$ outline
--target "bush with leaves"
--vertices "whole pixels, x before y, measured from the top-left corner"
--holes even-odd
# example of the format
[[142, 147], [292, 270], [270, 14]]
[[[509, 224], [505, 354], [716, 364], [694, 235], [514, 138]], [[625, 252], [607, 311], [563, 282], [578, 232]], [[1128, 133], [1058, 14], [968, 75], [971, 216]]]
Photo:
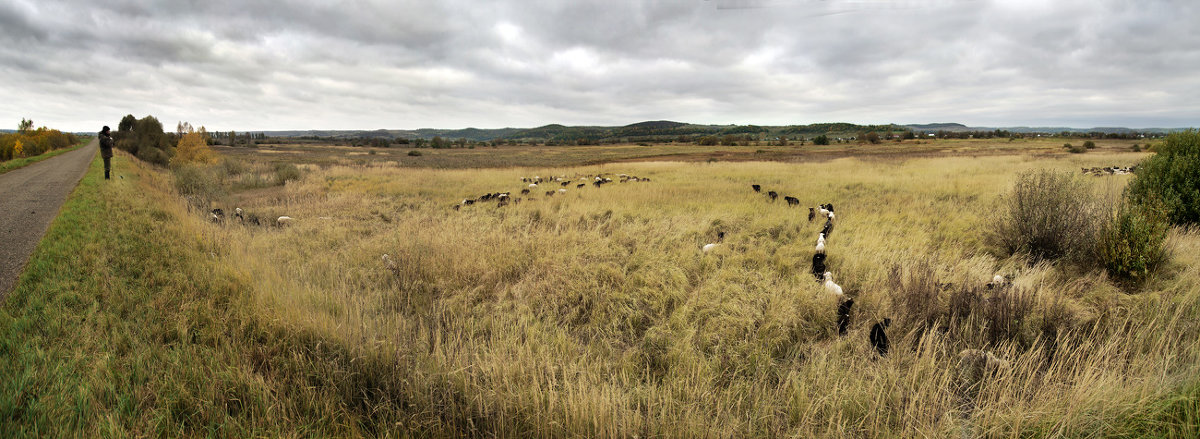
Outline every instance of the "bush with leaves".
[[1167, 250], [1166, 241], [1169, 225], [1163, 213], [1148, 207], [1127, 203], [1122, 203], [1111, 219], [1103, 224], [1098, 233], [1096, 254], [1097, 260], [1113, 278], [1125, 281], [1142, 281], [1167, 259]]
[[1161, 206], [1170, 224], [1200, 224], [1200, 132], [1193, 130], [1168, 134], [1164, 143], [1155, 147], [1155, 155], [1143, 161], [1138, 167], [1135, 177], [1129, 184], [1128, 195], [1131, 201], [1142, 206]]
[[164, 166], [168, 164], [174, 153], [173, 143], [170, 135], [164, 133], [162, 123], [152, 116], [147, 116], [141, 119], [136, 119], [131, 115], [126, 115], [118, 125], [118, 131], [113, 135], [117, 147], [144, 161]]
[[988, 239], [1009, 255], [1024, 253], [1036, 261], [1062, 259], [1085, 261], [1093, 251], [1098, 220], [1098, 209], [1088, 186], [1069, 172], [1057, 172], [1049, 170], [1039, 170], [1021, 174], [1010, 193], [1003, 197]]

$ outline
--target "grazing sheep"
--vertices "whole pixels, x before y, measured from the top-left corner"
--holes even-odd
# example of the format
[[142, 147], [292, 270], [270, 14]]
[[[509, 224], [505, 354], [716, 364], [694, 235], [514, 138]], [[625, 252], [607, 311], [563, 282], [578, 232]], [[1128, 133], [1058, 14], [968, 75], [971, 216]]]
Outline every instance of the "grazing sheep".
[[550, 191], [546, 191], [545, 194], [545, 196], [549, 197], [554, 195], [557, 192], [553, 190]]
[[276, 223], [280, 226], [285, 226], [290, 225], [294, 222], [293, 218], [292, 218], [288, 216], [280, 216], [279, 218], [278, 216]]
[[812, 263], [812, 267], [811, 271], [817, 282], [822, 282], [824, 274], [826, 271], [826, 265], [825, 263], [826, 255], [822, 253], [818, 253], [813, 255]]
[[539, 185], [536, 183], [532, 183], [528, 185], [528, 188], [531, 189], [535, 188]]
[[702, 252], [707, 253], [713, 250], [718, 247], [723, 240], [725, 233], [722, 231], [718, 233], [718, 238], [716, 243], [711, 243], [707, 244], [702, 247]]
[[243, 216], [244, 211], [239, 207], [235, 207], [235, 213], [234, 217], [238, 219], [240, 221], [244, 221], [244, 214]]
[[835, 214], [831, 210], [827, 217], [827, 220], [831, 222], [835, 219]]
[[850, 321], [850, 315], [851, 309], [854, 303], [854, 299], [848, 299], [841, 302], [837, 309], [837, 327], [839, 336], [846, 335]]
[[565, 189], [558, 189], [557, 193], [566, 193], [567, 191], [567, 189], [563, 188]]
[[825, 236], [828, 237], [830, 236], [833, 229], [833, 225], [832, 221], [827, 220], [820, 233]]
[[1000, 288], [1004, 287], [1007, 283], [1007, 279], [1003, 276], [998, 274], [993, 277], [991, 282], [987, 283], [987, 288], [990, 289]]
[[886, 331], [891, 322], [890, 318], [886, 318], [881, 322], [875, 323], [872, 327], [869, 335], [869, 339], [872, 345], [880, 356], [885, 356], [889, 349], [890, 343]]
[[386, 252], [381, 258], [385, 268], [394, 273], [399, 273], [399, 268], [390, 257]]
[[460, 210], [461, 206], [461, 204], [456, 204], [452, 206], [452, 209], [457, 211]]
[[799, 199], [791, 196], [785, 196], [784, 198], [788, 206], [799, 206]]
[[773, 202], [777, 200], [778, 194], [777, 192], [773, 191], [769, 191], [767, 194], [771, 201]]
[[473, 205], [476, 201], [477, 200], [471, 199], [464, 199], [462, 203], [462, 204], [467, 205]]
[[527, 195], [530, 193], [530, 189], [526, 188], [521, 190], [521, 195]]
[[761, 186], [758, 184], [752, 184], [752, 189], [756, 192], [761, 192]]
[[984, 379], [1010, 366], [1009, 361], [999, 358], [989, 352], [977, 349], [965, 349], [958, 354], [957, 377], [962, 390], [975, 390]]
[[821, 254], [825, 254], [825, 239], [824, 234], [820, 234], [815, 248], [816, 253]]
[[815, 217], [816, 212], [814, 208], [813, 207], [809, 207], [808, 220], [810, 222], [812, 222]]
[[820, 205], [818, 210], [817, 212], [823, 217], [827, 218], [830, 212], [827, 208], [826, 210], [824, 203]]
[[583, 188], [587, 185], [584, 183], [579, 183], [581, 184], [577, 184], [576, 187], [578, 189]]
[[824, 274], [825, 281], [824, 283], [824, 287], [826, 291], [838, 297], [843, 297], [844, 293], [842, 287], [833, 282], [833, 276], [831, 272], [826, 271]]

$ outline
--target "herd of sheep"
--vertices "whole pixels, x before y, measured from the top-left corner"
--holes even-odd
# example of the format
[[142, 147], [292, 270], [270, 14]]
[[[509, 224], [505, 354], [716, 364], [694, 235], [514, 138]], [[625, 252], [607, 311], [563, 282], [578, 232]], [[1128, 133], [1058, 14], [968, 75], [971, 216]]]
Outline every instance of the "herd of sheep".
[[[608, 176], [601, 174], [597, 175], [558, 176], [545, 178], [538, 176], [520, 178], [524, 186], [519, 192], [520, 196], [513, 196], [511, 192], [488, 193], [477, 197], [464, 199], [451, 207], [455, 210], [492, 201], [499, 207], [538, 199], [533, 196], [535, 192], [547, 197], [567, 193], [570, 187], [580, 191], [590, 184], [597, 188], [613, 182], [651, 182], [649, 178], [620, 174]], [[840, 337], [846, 335], [850, 324], [854, 299], [846, 295], [842, 286], [835, 282], [833, 273], [827, 269], [828, 244], [837, 218], [833, 203], [825, 203], [815, 207], [809, 207], [807, 218], [810, 223], [819, 217], [824, 223], [818, 235], [812, 259], [811, 274], [821, 283], [826, 292], [837, 299], [836, 318], [836, 330]], [[972, 385], [979, 382], [989, 374], [1008, 367], [1008, 362], [988, 352], [975, 349], [967, 349], [960, 352], [957, 372], [961, 380]], [[881, 357], [887, 355], [890, 343], [887, 332], [891, 319], [885, 318], [872, 324], [868, 338], [873, 348]], [[233, 219], [242, 223], [261, 225], [264, 221], [253, 215], [248, 215], [240, 208], [234, 208]], [[1120, 174], [1132, 172], [1132, 168], [1084, 168], [1084, 174]], [[718, 231], [715, 242], [705, 244], [701, 249], [703, 253], [710, 253], [721, 245], [725, 237], [725, 232]], [[987, 285], [989, 289], [1006, 287], [1011, 280], [997, 274]], [[383, 254], [382, 259], [384, 268], [395, 273], [400, 269], [388, 254]], [[224, 210], [218, 208], [210, 211], [210, 219], [214, 222], [226, 221]], [[295, 221], [289, 216], [280, 216], [274, 220], [275, 226], [286, 226]], [[799, 199], [789, 196], [783, 196], [789, 207], [799, 206]], [[779, 193], [769, 189], [764, 195], [773, 202], [779, 198]], [[752, 184], [753, 192], [763, 193], [762, 185]], [[541, 191], [544, 186], [550, 186], [550, 190]]]
[[1127, 166], [1123, 167], [1117, 166], [1107, 167], [1103, 167], [1081, 168], [1083, 174], [1086, 175], [1102, 176], [1117, 175], [1128, 175], [1132, 174], [1136, 171], [1137, 167], [1136, 165], [1132, 166]]
[[[835, 283], [833, 273], [827, 269], [826, 262], [828, 247], [828, 240], [833, 230], [836, 216], [833, 203], [825, 203], [815, 207], [809, 207], [808, 221], [812, 222], [819, 217], [825, 221], [818, 235], [812, 259], [812, 273], [818, 282], [822, 283], [825, 291], [837, 299], [836, 317], [836, 326], [839, 336], [846, 336], [850, 323], [854, 299], [847, 296], [842, 286]], [[989, 352], [977, 349], [965, 349], [959, 353], [957, 375], [964, 386], [972, 388], [990, 374], [1008, 367], [1009, 362], [1000, 358]], [[891, 318], [885, 318], [872, 324], [868, 336], [868, 340], [879, 356], [887, 356], [890, 344], [887, 331], [891, 323]], [[986, 285], [990, 289], [1000, 289], [1006, 287], [1012, 280], [998, 274]], [[707, 244], [703, 248], [704, 253], [712, 250], [724, 237], [724, 232], [718, 232], [718, 243]], [[766, 196], [771, 201], [775, 201], [780, 195], [775, 191], [767, 191]], [[789, 206], [799, 205], [799, 201], [793, 197], [784, 196]], [[757, 193], [763, 192], [761, 184], [754, 184], [750, 187]], [[1127, 172], [1127, 169], [1119, 169], [1115, 172]]]
[[[589, 183], [597, 188], [615, 181], [622, 183], [633, 182], [650, 182], [652, 179], [625, 174], [615, 174], [616, 180], [604, 174], [596, 174], [594, 175], [577, 175], [571, 179], [566, 176], [545, 177], [538, 176], [530, 177], [521, 177], [521, 183], [527, 185], [519, 191], [519, 196], [513, 196], [511, 192], [501, 192], [489, 193], [473, 198], [465, 198], [450, 207], [455, 210], [492, 201], [496, 202], [496, 207], [502, 207], [512, 204], [519, 204], [522, 200], [529, 201], [537, 201], [536, 194], [542, 190], [543, 186], [547, 186], [551, 189], [544, 191], [544, 197], [551, 197], [557, 194], [566, 194], [572, 185], [577, 190], [584, 189]], [[561, 187], [555, 189], [555, 184]]]

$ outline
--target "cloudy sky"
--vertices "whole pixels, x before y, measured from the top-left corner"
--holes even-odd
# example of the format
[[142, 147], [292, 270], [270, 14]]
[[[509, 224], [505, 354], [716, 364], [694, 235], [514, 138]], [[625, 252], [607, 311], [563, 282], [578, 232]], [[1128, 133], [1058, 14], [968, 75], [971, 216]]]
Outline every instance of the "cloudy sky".
[[776, 125], [840, 121], [863, 123], [958, 122], [976, 126], [1175, 127], [1200, 126], [1200, 2], [1193, 0], [662, 0], [432, 0], [428, 1], [216, 0], [0, 0], [0, 127], [13, 128], [22, 117], [59, 129], [92, 131], [127, 114], [154, 115], [171, 127], [180, 120], [221, 130], [531, 127], [550, 123], [620, 125], [646, 120]]

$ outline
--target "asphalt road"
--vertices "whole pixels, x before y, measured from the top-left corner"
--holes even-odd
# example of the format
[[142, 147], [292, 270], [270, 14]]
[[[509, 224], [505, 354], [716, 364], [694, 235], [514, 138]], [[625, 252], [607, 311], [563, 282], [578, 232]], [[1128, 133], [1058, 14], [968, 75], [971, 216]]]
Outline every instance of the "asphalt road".
[[57, 215], [66, 197], [78, 184], [98, 150], [98, 141], [94, 140], [85, 147], [18, 169], [0, 175], [0, 301], [4, 298], [15, 285], [32, 252], [47, 230], [51, 222]]

